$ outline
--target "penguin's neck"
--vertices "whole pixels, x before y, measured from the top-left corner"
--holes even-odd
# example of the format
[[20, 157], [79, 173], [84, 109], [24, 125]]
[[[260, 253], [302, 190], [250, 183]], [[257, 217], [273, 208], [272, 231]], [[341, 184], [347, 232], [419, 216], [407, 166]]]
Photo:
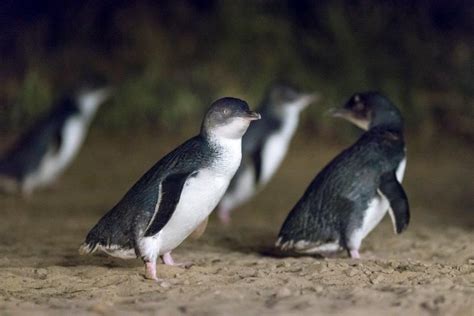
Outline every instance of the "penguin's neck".
[[237, 151], [241, 152], [242, 142], [242, 138], [231, 138], [225, 137], [212, 133], [204, 133], [203, 137], [211, 147], [216, 149], [219, 152], [223, 150], [226, 151]]
[[405, 144], [403, 130], [398, 126], [383, 125], [379, 125], [369, 129], [366, 133], [373, 135], [379, 135], [376, 137], [382, 137], [386, 144], [396, 145], [397, 146], [401, 145], [405, 148]]
[[372, 131], [386, 131], [397, 135], [402, 138], [403, 138], [403, 126], [404, 125], [396, 123], [398, 124], [380, 124], [375, 126], [371, 126], [369, 130]]
[[91, 121], [95, 115], [99, 107], [108, 97], [109, 93], [107, 89], [98, 89], [97, 91], [89, 92], [80, 94], [77, 98], [77, 102], [82, 116], [87, 123]]
[[205, 140], [209, 147], [213, 157], [211, 167], [217, 175], [225, 177], [229, 182], [234, 175], [240, 165], [242, 157], [242, 138], [227, 138], [220, 136], [205, 134]]
[[298, 124], [299, 122], [299, 115], [301, 111], [301, 109], [297, 107], [293, 107], [291, 106], [285, 108], [280, 115], [280, 120], [282, 123], [280, 133], [284, 136], [288, 138], [291, 138], [295, 132]]
[[79, 106], [81, 116], [84, 123], [89, 124], [92, 120], [98, 110], [99, 104], [94, 100], [86, 98], [80, 98], [78, 101], [78, 108]]
[[392, 111], [388, 112], [376, 113], [370, 123], [370, 129], [374, 128], [390, 130], [398, 133], [403, 134], [404, 123], [403, 119], [398, 111]]

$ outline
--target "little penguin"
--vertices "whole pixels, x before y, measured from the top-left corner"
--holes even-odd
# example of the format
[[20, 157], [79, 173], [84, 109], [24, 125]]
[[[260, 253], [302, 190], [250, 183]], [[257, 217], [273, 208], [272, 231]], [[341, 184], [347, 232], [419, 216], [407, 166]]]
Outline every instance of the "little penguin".
[[276, 82], [269, 87], [261, 104], [257, 110], [262, 115], [262, 119], [251, 126], [243, 139], [243, 155], [242, 162], [228, 189], [218, 207], [218, 216], [223, 224], [229, 224], [231, 219], [230, 215], [231, 211], [249, 200], [265, 186], [276, 172], [283, 160], [288, 150], [289, 145], [298, 125], [300, 112], [319, 98], [316, 93], [303, 93], [290, 84], [282, 82]]
[[42, 117], [26, 131], [0, 159], [0, 190], [6, 193], [20, 193], [26, 197], [30, 196], [35, 189], [47, 186], [53, 183], [73, 161], [85, 139], [89, 126], [99, 107], [110, 95], [110, 88], [101, 85], [92, 87], [84, 87], [72, 94], [64, 97], [52, 107], [51, 111]]
[[344, 118], [366, 130], [356, 142], [333, 159], [313, 180], [302, 197], [292, 209], [281, 228], [276, 244], [281, 250], [312, 254], [327, 254], [346, 249], [352, 258], [360, 258], [359, 251], [362, 241], [382, 219], [388, 210], [392, 220], [396, 235], [402, 232], [408, 227], [410, 216], [407, 196], [401, 184], [406, 164], [406, 154], [403, 130], [403, 119], [399, 110], [388, 98], [377, 92], [365, 92], [353, 95], [343, 108], [334, 111], [332, 116]]
[[170, 252], [180, 245], [213, 211], [224, 194], [241, 161], [242, 153], [242, 137], [252, 121], [260, 119], [260, 114], [250, 110], [246, 101], [226, 96], [214, 102], [206, 113], [202, 123], [200, 134], [190, 139], [166, 155], [141, 177], [115, 206], [101, 218], [88, 234], [85, 241], [81, 246], [79, 252], [85, 254], [100, 250], [112, 256], [126, 259], [139, 257], [145, 262], [145, 278], [158, 280], [156, 273], [156, 261], [160, 255], [166, 265], [184, 265], [174, 262]]

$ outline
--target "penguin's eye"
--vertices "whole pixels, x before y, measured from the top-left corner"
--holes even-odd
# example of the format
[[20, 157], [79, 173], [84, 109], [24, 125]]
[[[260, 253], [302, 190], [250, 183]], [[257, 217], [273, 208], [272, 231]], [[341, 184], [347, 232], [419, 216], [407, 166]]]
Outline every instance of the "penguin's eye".
[[230, 114], [230, 110], [228, 109], [224, 109], [223, 112], [224, 115], [227, 116]]

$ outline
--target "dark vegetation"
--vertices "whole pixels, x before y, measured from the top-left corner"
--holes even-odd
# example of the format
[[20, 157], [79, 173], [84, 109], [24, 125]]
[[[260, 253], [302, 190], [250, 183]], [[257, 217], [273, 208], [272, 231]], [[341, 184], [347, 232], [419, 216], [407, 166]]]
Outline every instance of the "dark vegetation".
[[102, 111], [95, 123], [105, 129], [150, 127], [167, 129], [199, 117], [211, 100], [224, 95], [232, 95], [247, 99], [254, 107], [268, 83], [277, 78], [286, 78], [307, 89], [316, 89], [324, 95], [323, 103], [306, 111], [304, 128], [309, 133], [331, 133], [335, 126], [321, 115], [327, 107], [339, 105], [356, 90], [379, 89], [387, 93], [404, 111], [409, 130], [426, 140], [435, 139], [442, 133], [470, 140], [474, 139], [474, 83], [473, 64], [474, 6], [472, 1], [290, 1], [132, 1], [118, 0], [96, 1], [27, 1], [5, 0], [0, 2], [0, 51], [2, 63], [0, 73], [0, 133], [16, 133], [50, 105], [51, 101], [78, 83], [83, 77], [92, 73], [104, 76], [118, 88], [114, 98]]

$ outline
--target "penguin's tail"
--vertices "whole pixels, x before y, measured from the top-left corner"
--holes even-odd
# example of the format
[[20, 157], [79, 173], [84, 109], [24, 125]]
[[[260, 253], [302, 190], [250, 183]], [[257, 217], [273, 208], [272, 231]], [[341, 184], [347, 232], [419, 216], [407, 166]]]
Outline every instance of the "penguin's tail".
[[79, 254], [81, 255], [85, 255], [94, 253], [97, 249], [99, 245], [98, 243], [90, 243], [84, 242], [79, 248]]
[[282, 251], [292, 250], [294, 247], [295, 242], [291, 239], [287, 239], [281, 236], [280, 235], [278, 239], [275, 243], [275, 248], [279, 248]]
[[103, 224], [104, 222], [102, 218], [88, 233], [84, 241], [79, 248], [79, 254], [82, 255], [92, 254], [100, 248], [104, 246], [104, 239], [106, 240], [106, 236], [110, 236], [107, 230], [107, 226]]

